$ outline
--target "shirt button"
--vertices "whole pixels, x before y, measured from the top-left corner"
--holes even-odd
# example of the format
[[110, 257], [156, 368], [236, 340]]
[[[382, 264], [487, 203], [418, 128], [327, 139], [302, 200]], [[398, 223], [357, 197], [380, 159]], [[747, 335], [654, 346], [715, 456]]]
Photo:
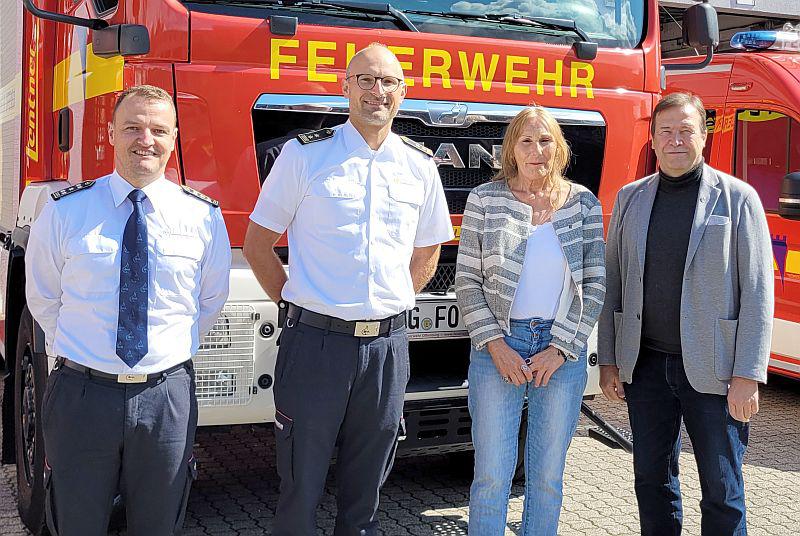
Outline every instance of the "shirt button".
[[636, 316], [636, 317], [638, 321], [641, 317], [640, 313], [637, 313]]

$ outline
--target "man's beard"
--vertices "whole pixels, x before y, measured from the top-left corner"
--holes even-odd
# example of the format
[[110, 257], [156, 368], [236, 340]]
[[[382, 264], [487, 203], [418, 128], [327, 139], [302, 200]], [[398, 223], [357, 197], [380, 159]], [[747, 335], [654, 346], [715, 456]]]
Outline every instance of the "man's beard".
[[376, 112], [370, 113], [363, 113], [359, 115], [360, 120], [367, 124], [374, 126], [384, 126], [392, 121], [393, 117], [391, 111], [387, 110], [381, 110]]

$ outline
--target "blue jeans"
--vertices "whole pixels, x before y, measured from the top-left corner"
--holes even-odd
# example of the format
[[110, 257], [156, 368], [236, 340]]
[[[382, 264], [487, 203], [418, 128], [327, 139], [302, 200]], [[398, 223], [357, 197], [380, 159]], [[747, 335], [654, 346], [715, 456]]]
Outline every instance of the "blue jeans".
[[686, 376], [682, 356], [643, 349], [636, 364], [631, 383], [624, 385], [633, 437], [635, 486], [640, 516], [641, 534], [648, 536], [678, 536], [682, 527], [682, 505], [679, 481], [679, 456], [681, 449], [680, 425], [683, 419], [694, 449], [701, 487], [701, 531], [704, 536], [746, 536], [744, 488], [741, 466], [748, 439], [749, 425], [735, 420], [729, 415], [726, 396], [700, 393], [692, 388]]
[[[506, 527], [508, 501], [517, 459], [519, 430], [524, 400], [528, 399], [528, 426], [524, 461], [526, 470], [525, 496], [522, 531], [523, 536], [556, 535], [562, 500], [562, 484], [566, 453], [576, 427], [587, 376], [585, 354], [577, 361], [566, 361], [552, 376], [547, 387], [534, 388], [533, 383], [520, 386], [504, 383], [488, 351], [472, 348], [469, 370], [469, 408], [472, 419], [472, 435], [475, 451], [475, 473], [470, 492], [469, 519], [469, 534], [473, 536], [503, 535]], [[525, 359], [543, 350], [550, 344], [552, 319], [511, 320], [511, 336], [505, 336], [505, 342]]]

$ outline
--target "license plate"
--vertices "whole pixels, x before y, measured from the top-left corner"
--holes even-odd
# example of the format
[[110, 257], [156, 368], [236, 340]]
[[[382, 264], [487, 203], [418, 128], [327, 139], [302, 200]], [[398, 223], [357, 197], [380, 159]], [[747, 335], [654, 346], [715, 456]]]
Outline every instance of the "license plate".
[[408, 340], [423, 340], [457, 338], [468, 337], [468, 333], [464, 325], [461, 313], [456, 302], [452, 301], [418, 301], [413, 309], [407, 311]]

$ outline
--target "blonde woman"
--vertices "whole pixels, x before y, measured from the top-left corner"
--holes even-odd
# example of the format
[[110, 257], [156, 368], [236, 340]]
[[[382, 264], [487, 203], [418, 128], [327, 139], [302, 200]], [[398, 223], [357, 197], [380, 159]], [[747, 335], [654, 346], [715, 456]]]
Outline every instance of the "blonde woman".
[[522, 534], [528, 536], [556, 535], [562, 498], [562, 483], [566, 452], [577, 423], [586, 379], [586, 343], [600, 313], [605, 293], [604, 247], [600, 201], [586, 188], [568, 181], [564, 175], [571, 154], [558, 123], [546, 109], [534, 105], [521, 111], [508, 126], [503, 143], [501, 169], [493, 181], [477, 187], [470, 194], [464, 214], [457, 264], [456, 293], [472, 342], [469, 372], [469, 405], [475, 454], [475, 474], [470, 493], [469, 535], [491, 536], [504, 534], [509, 493], [516, 464], [521, 415], [526, 397], [528, 405], [528, 427], [524, 457], [526, 476]]

